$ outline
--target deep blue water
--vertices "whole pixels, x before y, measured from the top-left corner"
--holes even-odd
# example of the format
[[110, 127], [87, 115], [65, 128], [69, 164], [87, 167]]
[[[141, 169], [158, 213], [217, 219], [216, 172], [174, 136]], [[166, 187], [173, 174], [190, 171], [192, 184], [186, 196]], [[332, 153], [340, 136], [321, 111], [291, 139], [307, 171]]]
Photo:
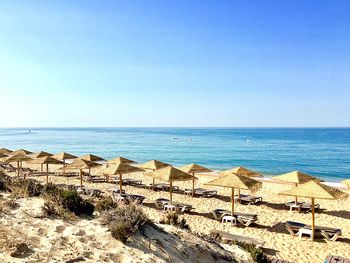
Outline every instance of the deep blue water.
[[274, 128], [263, 129], [233, 128], [58, 128], [31, 128], [31, 133], [26, 129], [0, 129], [0, 146], [12, 149], [24, 148], [33, 151], [43, 150], [54, 153], [65, 151], [78, 155], [90, 153], [98, 155], [108, 159], [121, 155], [142, 162], [152, 159], [156, 159], [176, 165], [181, 165], [193, 162], [208, 166], [213, 169], [225, 169], [240, 165], [259, 171], [267, 175], [276, 174], [298, 170], [318, 176], [330, 181], [337, 181], [343, 178], [350, 178], [350, 128], [305, 129], [297, 128], [284, 129]]

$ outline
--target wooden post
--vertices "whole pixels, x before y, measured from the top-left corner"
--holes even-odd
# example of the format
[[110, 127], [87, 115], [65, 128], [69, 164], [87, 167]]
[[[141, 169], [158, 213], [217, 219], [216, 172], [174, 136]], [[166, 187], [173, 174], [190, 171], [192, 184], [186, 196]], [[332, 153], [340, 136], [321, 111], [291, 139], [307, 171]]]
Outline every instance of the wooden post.
[[122, 194], [122, 174], [119, 174], [119, 182], [120, 194]]
[[154, 187], [155, 183], [155, 179], [153, 177], [153, 181], [152, 185], [153, 191], [155, 189], [155, 185]]
[[17, 161], [17, 176], [19, 180], [20, 171], [19, 173], [20, 167], [19, 161]]
[[172, 181], [170, 181], [170, 190], [169, 188], [170, 192], [170, 204], [172, 204]]
[[63, 178], [65, 175], [65, 165], [66, 167], [65, 159], [61, 160], [63, 161]]
[[238, 188], [238, 202], [241, 203], [240, 192], [240, 188]]
[[311, 198], [311, 202], [312, 214], [312, 234], [311, 238], [312, 242], [314, 240], [315, 226], [315, 199], [313, 198]]
[[47, 177], [49, 177], [48, 164], [46, 164], [46, 184], [50, 183], [49, 182], [49, 178]]
[[232, 188], [232, 199], [231, 197], [232, 201], [231, 213], [232, 217], [234, 213], [234, 188]]
[[82, 169], [80, 169], [80, 186], [82, 190], [83, 184], [83, 180]]
[[192, 183], [192, 197], [194, 197], [195, 193], [194, 187], [195, 185], [195, 181], [193, 178]]

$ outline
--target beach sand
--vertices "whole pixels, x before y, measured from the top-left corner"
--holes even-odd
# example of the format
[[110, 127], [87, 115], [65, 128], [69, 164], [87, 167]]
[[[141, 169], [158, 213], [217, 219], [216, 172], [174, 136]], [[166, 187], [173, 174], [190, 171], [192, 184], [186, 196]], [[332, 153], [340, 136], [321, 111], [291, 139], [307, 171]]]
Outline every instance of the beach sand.
[[[305, 213], [291, 212], [285, 209], [283, 204], [287, 201], [293, 200], [293, 198], [279, 195], [277, 194], [292, 187], [293, 186], [273, 183], [267, 180], [263, 182], [263, 189], [254, 194], [263, 197], [263, 204], [259, 205], [246, 205], [236, 204], [235, 208], [237, 212], [252, 213], [258, 214], [258, 224], [248, 227], [239, 227], [228, 224], [223, 224], [214, 220], [208, 212], [217, 208], [231, 209], [230, 194], [230, 189], [211, 187], [203, 185], [207, 182], [216, 177], [212, 175], [197, 175], [198, 179], [196, 183], [196, 187], [203, 187], [217, 190], [219, 197], [209, 198], [198, 198], [175, 193], [173, 195], [173, 200], [184, 203], [192, 204], [195, 208], [194, 213], [184, 215], [192, 231], [198, 233], [209, 234], [210, 230], [214, 229], [221, 230], [234, 234], [247, 236], [263, 240], [266, 242], [265, 246], [268, 254], [278, 258], [286, 259], [292, 262], [302, 263], [306, 262], [310, 263], [323, 262], [327, 255], [337, 255], [350, 258], [350, 201], [315, 200], [325, 210], [320, 213], [316, 213], [315, 220], [317, 226], [321, 226], [334, 227], [342, 229], [343, 235], [337, 241], [330, 244], [322, 240], [318, 239], [313, 242], [308, 238], [304, 238], [300, 241], [298, 237], [293, 237], [284, 229], [283, 222], [288, 221], [294, 221], [311, 224], [311, 213]], [[151, 190], [129, 186], [123, 186], [127, 193], [144, 195], [146, 199], [143, 206], [144, 210], [150, 218], [156, 222], [162, 217], [162, 211], [157, 210], [154, 206], [154, 200], [161, 197], [169, 198], [169, 193], [160, 191], [156, 192]], [[85, 187], [102, 189], [105, 195], [110, 195], [112, 190], [118, 186], [108, 183], [92, 183], [84, 182]], [[79, 185], [80, 180], [77, 178], [66, 178], [50, 176], [50, 181], [54, 183], [66, 183]], [[140, 173], [135, 173], [123, 176], [123, 178], [130, 178], [142, 180], [144, 184], [150, 184], [153, 179]], [[183, 189], [192, 187], [192, 181], [186, 182], [177, 182], [173, 183]], [[45, 183], [45, 176], [34, 178]], [[311, 201], [299, 197], [299, 201]], [[345, 191], [350, 194], [349, 189]], [[58, 168], [54, 167], [52, 171]], [[38, 168], [32, 165], [33, 168]]]

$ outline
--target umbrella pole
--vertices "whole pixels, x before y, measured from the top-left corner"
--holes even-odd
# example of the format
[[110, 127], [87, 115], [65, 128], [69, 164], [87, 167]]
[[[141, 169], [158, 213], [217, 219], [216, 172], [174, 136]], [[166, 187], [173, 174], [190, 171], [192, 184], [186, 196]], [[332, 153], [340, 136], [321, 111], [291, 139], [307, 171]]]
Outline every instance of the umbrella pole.
[[[298, 200], [298, 196], [295, 196], [295, 204], [297, 204]], [[299, 186], [297, 185], [299, 184], [295, 184], [295, 187]]]
[[122, 174], [119, 174], [119, 182], [120, 194], [122, 194]]
[[155, 179], [153, 177], [153, 181], [152, 186], [154, 192], [155, 186]]
[[170, 192], [170, 204], [172, 204], [172, 181], [170, 181], [170, 190], [169, 188]]
[[19, 161], [17, 161], [17, 177], [19, 180], [19, 170], [20, 168]]
[[238, 202], [240, 203], [241, 202], [240, 193], [240, 188], [238, 188]]
[[195, 187], [195, 182], [193, 178], [192, 183], [192, 196], [193, 198], [195, 194], [194, 185]]
[[49, 177], [48, 164], [46, 164], [46, 184], [50, 183], [49, 182], [49, 178], [47, 177]]
[[314, 240], [315, 226], [315, 199], [313, 198], [311, 198], [312, 215], [312, 234], [311, 238], [312, 242]]
[[65, 177], [65, 159], [61, 160], [63, 161], [63, 177]]
[[80, 169], [80, 186], [82, 190], [83, 184], [83, 178], [82, 173], [82, 169]]
[[234, 213], [234, 188], [232, 188], [232, 199], [231, 197], [232, 201], [231, 213], [232, 217]]

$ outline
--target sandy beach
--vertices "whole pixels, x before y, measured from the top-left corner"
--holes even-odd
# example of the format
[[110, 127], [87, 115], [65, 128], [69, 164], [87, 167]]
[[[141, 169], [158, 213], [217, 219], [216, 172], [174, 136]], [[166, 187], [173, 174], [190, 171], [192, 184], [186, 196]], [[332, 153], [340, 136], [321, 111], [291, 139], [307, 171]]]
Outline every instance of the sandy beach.
[[[203, 185], [207, 182], [215, 178], [215, 175], [197, 175], [198, 179], [196, 183], [196, 187], [203, 187], [218, 190], [218, 197], [210, 198], [198, 198], [175, 193], [173, 195], [173, 200], [184, 203], [192, 204], [195, 208], [194, 212], [183, 215], [186, 219], [192, 231], [197, 233], [208, 234], [212, 229], [221, 230], [235, 234], [247, 236], [263, 240], [266, 242], [265, 247], [268, 254], [294, 262], [307, 263], [323, 262], [326, 256], [331, 254], [350, 258], [350, 203], [347, 201], [338, 201], [316, 200], [324, 211], [316, 214], [316, 226], [336, 227], [342, 229], [342, 236], [337, 241], [330, 244], [322, 240], [318, 239], [313, 242], [308, 238], [304, 238], [300, 240], [296, 237], [292, 237], [285, 229], [283, 222], [288, 221], [294, 221], [311, 224], [311, 214], [294, 212], [285, 209], [283, 204], [287, 201], [292, 200], [291, 198], [277, 194], [292, 187], [293, 186], [273, 183], [268, 180], [263, 181], [263, 188], [255, 194], [263, 198], [263, 203], [260, 205], [246, 205], [236, 204], [236, 211], [248, 213], [254, 213], [258, 214], [258, 221], [256, 225], [245, 227], [232, 226], [229, 224], [223, 224], [213, 219], [209, 212], [216, 208], [230, 209], [231, 205], [229, 197], [230, 193], [229, 189], [210, 187]], [[154, 200], [161, 197], [168, 198], [169, 192], [156, 191], [130, 186], [123, 186], [127, 193], [144, 195], [146, 198], [142, 207], [147, 214], [153, 221], [158, 222], [162, 215], [162, 211], [156, 209], [154, 205]], [[111, 183], [92, 183], [84, 182], [84, 186], [103, 190], [104, 195], [110, 195], [112, 191], [117, 186]], [[66, 183], [79, 185], [79, 178], [66, 178], [50, 176], [50, 181], [54, 183]], [[123, 177], [142, 180], [143, 184], [150, 184], [153, 179], [140, 173], [134, 173]], [[179, 182], [173, 183], [182, 189], [187, 188], [191, 188], [191, 181], [186, 182]], [[37, 180], [45, 182], [45, 177], [36, 177]], [[300, 200], [310, 201], [301, 198]], [[350, 193], [347, 189], [346, 193]]]

